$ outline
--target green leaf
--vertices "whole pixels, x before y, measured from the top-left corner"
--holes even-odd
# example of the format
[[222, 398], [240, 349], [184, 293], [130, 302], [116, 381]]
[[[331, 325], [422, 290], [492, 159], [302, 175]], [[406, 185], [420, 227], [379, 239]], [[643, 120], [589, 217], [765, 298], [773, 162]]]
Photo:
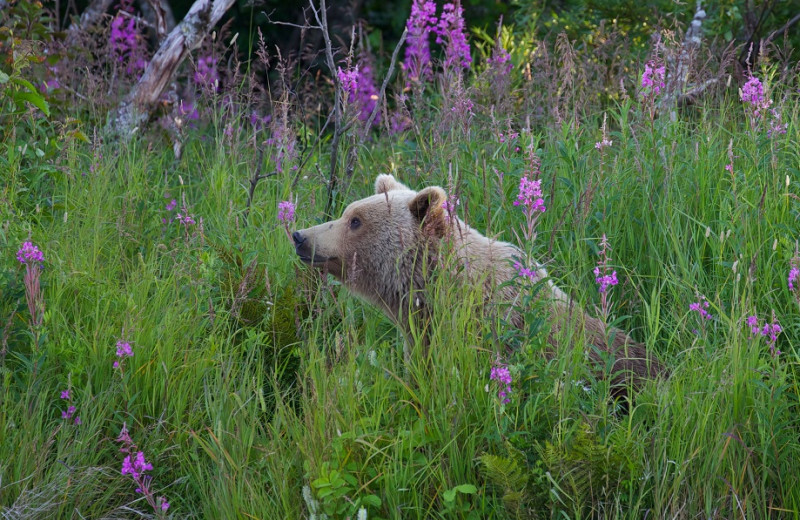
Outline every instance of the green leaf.
[[0, 72], [0, 84], [2, 84], [6, 83], [10, 80], [10, 76], [7, 74], [1, 71]]
[[380, 507], [382, 503], [380, 498], [374, 494], [372, 495], [368, 495], [362, 498], [362, 503], [374, 507]]
[[454, 489], [459, 492], [463, 494], [475, 494], [477, 491], [477, 487], [471, 484], [461, 484], [463, 485], [456, 486]]
[[26, 101], [38, 108], [48, 116], [50, 115], [49, 105], [45, 99], [40, 94], [32, 92], [17, 92], [11, 95], [16, 103], [20, 105], [22, 101]]

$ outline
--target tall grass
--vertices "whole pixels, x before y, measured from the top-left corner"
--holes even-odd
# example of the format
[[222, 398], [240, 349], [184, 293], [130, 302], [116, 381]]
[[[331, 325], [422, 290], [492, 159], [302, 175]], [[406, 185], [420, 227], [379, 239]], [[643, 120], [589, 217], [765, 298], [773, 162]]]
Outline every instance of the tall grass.
[[[115, 440], [124, 423], [152, 466], [152, 486], [172, 504], [167, 513], [177, 518], [353, 518], [362, 507], [370, 518], [797, 518], [800, 507], [798, 375], [798, 302], [785, 283], [798, 238], [800, 140], [797, 96], [783, 104], [789, 133], [771, 138], [749, 131], [738, 99], [691, 108], [678, 122], [644, 119], [635, 101], [623, 101], [606, 113], [613, 146], [597, 152], [602, 114], [590, 114], [582, 125], [546, 126], [511, 143], [500, 143], [493, 123], [478, 117], [464, 135], [442, 133], [437, 125], [417, 125], [414, 131], [365, 143], [344, 200], [368, 196], [376, 173], [391, 172], [410, 186], [447, 185], [449, 173], [460, 198], [459, 214], [474, 227], [513, 242], [523, 216], [512, 204], [529, 143], [539, 152], [546, 203], [536, 243], [521, 245], [546, 263], [555, 281], [589, 310], [600, 304], [593, 273], [601, 235], [607, 235], [620, 284], [613, 288], [612, 318], [655, 352], [669, 369], [669, 377], [644, 385], [626, 410], [611, 400], [609, 386], [587, 365], [581, 340], [551, 361], [543, 356], [547, 317], [534, 309], [541, 330], [509, 355], [502, 340], [506, 324], [486, 309], [480, 287], [463, 286], [445, 275], [432, 281], [433, 320], [430, 351], [414, 344], [405, 362], [402, 337], [382, 313], [300, 266], [276, 217], [278, 201], [298, 196], [298, 227], [319, 223], [326, 199], [324, 186], [310, 173], [293, 189], [291, 171], [260, 183], [245, 226], [248, 182], [257, 155], [246, 137], [193, 135], [178, 161], [160, 144], [140, 139], [124, 150], [71, 143], [59, 173], [40, 180], [17, 160], [5, 174], [0, 209], [3, 351], [0, 361], [0, 512], [6, 518], [122, 518], [153, 514], [129, 478], [119, 474], [123, 457]], [[44, 251], [43, 291], [46, 310], [40, 351], [32, 343], [16, 250], [28, 237]], [[745, 317], [773, 318], [784, 327], [777, 344], [783, 354], [772, 357], [764, 337], [751, 337]], [[500, 355], [514, 377], [510, 403], [501, 405], [488, 372]], [[117, 340], [129, 340], [135, 352], [121, 371], [112, 367]], [[70, 387], [81, 425], [62, 419], [61, 391]], [[704, 321], [688, 308], [702, 294], [714, 319]], [[185, 226], [174, 220], [183, 205], [198, 223]], [[179, 209], [165, 209], [174, 197]]]

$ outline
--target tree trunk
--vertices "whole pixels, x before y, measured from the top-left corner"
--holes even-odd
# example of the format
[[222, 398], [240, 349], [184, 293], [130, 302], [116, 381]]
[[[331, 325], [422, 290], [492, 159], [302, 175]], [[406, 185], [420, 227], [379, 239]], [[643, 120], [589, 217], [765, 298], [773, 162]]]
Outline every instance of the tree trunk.
[[82, 13], [77, 21], [70, 24], [67, 30], [66, 40], [68, 45], [73, 44], [77, 35], [84, 32], [90, 27], [96, 24], [99, 20], [106, 12], [110, 6], [113, 0], [92, 0]]
[[109, 113], [105, 129], [109, 135], [125, 140], [129, 139], [138, 128], [147, 122], [151, 112], [176, 70], [190, 52], [198, 47], [206, 35], [216, 24], [236, 0], [196, 0], [183, 20], [171, 31], [147, 66], [141, 78], [116, 109]]

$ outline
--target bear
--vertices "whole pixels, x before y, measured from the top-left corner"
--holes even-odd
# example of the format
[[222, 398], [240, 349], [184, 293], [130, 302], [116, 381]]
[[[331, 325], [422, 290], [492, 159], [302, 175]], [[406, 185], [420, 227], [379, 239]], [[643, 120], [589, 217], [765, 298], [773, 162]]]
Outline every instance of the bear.
[[[381, 309], [401, 330], [410, 342], [412, 326], [429, 323], [430, 313], [425, 291], [438, 269], [444, 268], [445, 243], [456, 260], [457, 276], [465, 278], [465, 283], [483, 283], [487, 301], [506, 303], [516, 302], [520, 292], [519, 284], [510, 282], [519, 276], [515, 264], [523, 255], [520, 249], [509, 243], [487, 237], [445, 210], [447, 195], [441, 187], [433, 186], [417, 191], [412, 190], [388, 174], [379, 174], [375, 182], [375, 194], [349, 204], [339, 219], [292, 233], [296, 254], [303, 263], [331, 274], [352, 292]], [[613, 388], [637, 387], [645, 379], [653, 378], [664, 372], [663, 368], [641, 343], [636, 342], [620, 329], [607, 330], [602, 321], [585, 313], [550, 279], [544, 267], [537, 262], [531, 278], [543, 284], [543, 293], [553, 321], [548, 338], [550, 358], [556, 354], [558, 332], [565, 327], [583, 327], [590, 357], [597, 364], [604, 363], [602, 352], [612, 355], [613, 363], [611, 371]], [[511, 311], [509, 321], [517, 328], [524, 326], [521, 313]]]

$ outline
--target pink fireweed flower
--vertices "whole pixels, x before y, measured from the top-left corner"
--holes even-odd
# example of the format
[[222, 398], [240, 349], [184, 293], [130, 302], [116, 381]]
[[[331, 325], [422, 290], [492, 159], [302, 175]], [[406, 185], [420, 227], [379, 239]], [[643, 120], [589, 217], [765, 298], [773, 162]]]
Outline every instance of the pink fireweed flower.
[[219, 73], [217, 67], [218, 59], [212, 55], [209, 55], [198, 58], [196, 70], [193, 76], [195, 83], [202, 87], [207, 88], [216, 89], [219, 84]]
[[406, 24], [408, 34], [404, 59], [402, 66], [411, 81], [422, 81], [428, 78], [432, 72], [430, 49], [430, 35], [437, 23], [435, 2], [428, 0], [412, 0], [411, 12]]
[[187, 227], [196, 224], [196, 222], [193, 215], [177, 213], [176, 216], [176, 220], [181, 223]]
[[172, 199], [167, 205], [166, 208], [165, 206], [166, 211], [172, 211], [176, 208], [177, 204], [177, 203], [176, 199]]
[[169, 509], [170, 505], [164, 496], [160, 496], [162, 497], [159, 497], [160, 504], [160, 508], [162, 511], [166, 511]]
[[41, 263], [45, 262], [43, 254], [36, 245], [28, 241], [23, 243], [16, 256], [17, 260], [24, 265], [35, 266], [41, 267]]
[[777, 135], [786, 134], [788, 130], [788, 123], [783, 123], [782, 120], [780, 111], [777, 109], [770, 110], [771, 116], [767, 130], [767, 137], [771, 138]]
[[71, 400], [70, 389], [65, 390], [61, 391], [60, 396], [61, 399], [67, 400]]
[[800, 279], [800, 258], [795, 257], [790, 265], [789, 273], [787, 277], [788, 287], [790, 291], [795, 291], [795, 285]]
[[340, 66], [337, 70], [337, 77], [344, 90], [349, 93], [354, 93], [356, 90], [358, 82], [358, 65], [354, 68], [350, 68], [343, 70]]
[[504, 75], [510, 73], [513, 68], [513, 64], [511, 61], [511, 57], [508, 51], [503, 47], [498, 37], [491, 56], [487, 61], [488, 65], [492, 70]]
[[665, 66], [656, 62], [654, 59], [646, 63], [644, 73], [642, 74], [641, 87], [646, 95], [654, 97], [659, 95], [660, 92], [665, 88], [665, 84], [664, 80], [665, 76]]
[[121, 472], [122, 475], [130, 474], [134, 479], [138, 479], [142, 476], [144, 472], [152, 470], [153, 466], [145, 460], [144, 453], [138, 450], [133, 460], [129, 454], [123, 461]]
[[125, 358], [129, 357], [133, 357], [133, 351], [132, 347], [128, 341], [119, 340], [116, 345], [116, 355], [118, 359], [114, 361], [112, 366], [116, 369], [118, 368], [122, 369], [124, 362]]
[[598, 150], [602, 150], [603, 148], [612, 146], [613, 142], [612, 141], [607, 139], [602, 140], [595, 143], [595, 148]]
[[771, 323], [764, 322], [764, 325], [760, 325], [757, 315], [752, 315], [746, 318], [746, 324], [750, 329], [751, 334], [750, 338], [752, 339], [760, 336], [767, 338], [767, 343], [769, 347], [772, 357], [776, 357], [780, 355], [781, 351], [777, 349], [776, 344], [778, 335], [783, 331], [782, 327], [775, 318], [773, 312], [773, 318]]
[[618, 284], [617, 274], [614, 270], [610, 275], [603, 272], [598, 265], [593, 271], [595, 275], [595, 280], [599, 287], [598, 289], [600, 293], [606, 293], [610, 287], [615, 286]]
[[459, 66], [465, 69], [469, 69], [472, 61], [470, 50], [465, 31], [465, 23], [463, 17], [463, 7], [459, 4], [447, 3], [443, 5], [442, 13], [434, 30], [437, 36], [436, 42], [445, 46], [445, 67]]
[[283, 201], [278, 204], [278, 215], [277, 217], [280, 222], [287, 224], [295, 220], [295, 204], [290, 201]]
[[600, 295], [601, 301], [601, 313], [604, 323], [607, 323], [610, 312], [611, 302], [609, 293], [609, 289], [618, 284], [617, 274], [615, 270], [609, 273], [610, 269], [608, 265], [611, 259], [609, 256], [610, 249], [606, 235], [604, 233], [600, 242], [601, 249], [599, 253], [600, 259], [597, 263], [597, 265], [593, 271]]
[[533, 282], [537, 281], [539, 278], [536, 270], [525, 267], [524, 265], [517, 261], [514, 263], [514, 267], [517, 272], [518, 276], [525, 278]]
[[520, 179], [519, 190], [517, 200], [512, 203], [516, 206], [522, 206], [534, 213], [547, 211], [543, 199], [543, 194], [541, 188], [541, 179], [532, 180], [528, 178], [527, 173]]
[[700, 301], [692, 303], [688, 306], [690, 311], [696, 312], [700, 315], [702, 319], [711, 320], [713, 317], [707, 310], [710, 306], [709, 302], [702, 296]]
[[759, 108], [764, 108], [764, 104], [768, 102], [765, 97], [763, 84], [761, 82], [758, 78], [752, 75], [742, 88], [740, 97], [743, 103]]
[[[358, 111], [358, 117], [360, 121], [365, 122], [369, 119], [376, 105], [378, 98], [378, 91], [373, 77], [372, 70], [367, 58], [362, 57], [359, 64], [355, 68], [346, 70], [338, 69], [337, 77], [348, 96], [348, 100], [355, 105]], [[376, 126], [379, 122], [379, 112], [372, 124]]]
[[62, 411], [62, 418], [64, 419], [68, 419], [72, 418], [76, 411], [76, 407], [74, 405], [70, 405], [66, 411]]
[[131, 346], [129, 342], [120, 340], [116, 345], [116, 353], [117, 357], [121, 358], [126, 357], [133, 357], [133, 351]]
[[277, 219], [283, 224], [284, 229], [289, 241], [293, 243], [293, 241], [289, 227], [290, 223], [294, 222], [295, 218], [295, 204], [290, 200], [279, 202]]
[[496, 381], [499, 387], [498, 394], [502, 404], [510, 403], [510, 399], [508, 396], [512, 390], [511, 385], [513, 381], [508, 367], [497, 362], [492, 368], [490, 374], [490, 381]]

